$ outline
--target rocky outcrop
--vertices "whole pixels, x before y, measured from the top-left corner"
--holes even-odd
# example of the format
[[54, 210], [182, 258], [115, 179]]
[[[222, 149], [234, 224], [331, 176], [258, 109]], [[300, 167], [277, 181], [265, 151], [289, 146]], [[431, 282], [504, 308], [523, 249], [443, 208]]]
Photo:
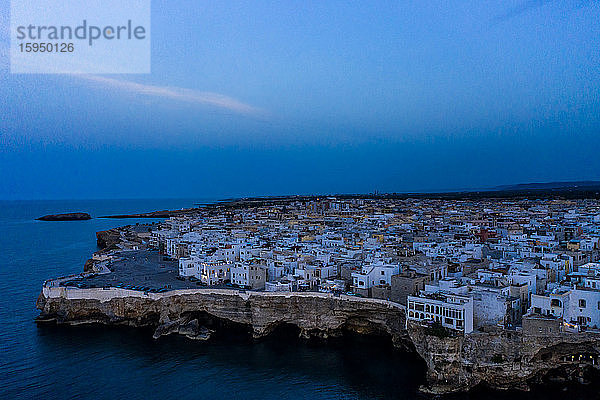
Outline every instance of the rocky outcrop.
[[101, 249], [105, 249], [110, 248], [115, 246], [121, 242], [121, 232], [118, 228], [114, 228], [108, 230], [96, 232], [97, 246]]
[[205, 340], [221, 332], [233, 332], [259, 338], [265, 337], [281, 327], [294, 326], [302, 338], [332, 338], [351, 332], [368, 335], [379, 335], [392, 340], [396, 347], [417, 352], [427, 365], [427, 384], [421, 391], [433, 394], [440, 394], [464, 391], [480, 386], [498, 389], [517, 389], [526, 390], [549, 379], [584, 381], [591, 375], [597, 375], [600, 350], [600, 337], [591, 333], [544, 336], [526, 335], [519, 331], [494, 330], [466, 335], [447, 336], [418, 325], [406, 325], [404, 309], [387, 301], [310, 293], [290, 293], [239, 292], [234, 290], [194, 289], [145, 294], [121, 289], [70, 289], [53, 287], [44, 289], [36, 305], [41, 311], [39, 321], [73, 324], [99, 323], [153, 328], [155, 338], [171, 334], [180, 334], [193, 339]]
[[478, 386], [483, 386], [498, 389], [513, 389], [528, 390], [534, 386], [542, 383], [557, 372], [561, 379], [582, 382], [591, 375], [597, 374], [597, 364], [600, 351], [600, 335], [591, 333], [571, 334], [565, 333], [549, 336], [540, 336], [526, 335], [519, 331], [508, 331], [499, 329], [484, 333], [479, 332], [464, 336], [440, 337], [429, 334], [426, 328], [411, 324], [408, 328], [409, 336], [419, 354], [426, 362], [428, 369], [427, 376], [428, 386], [421, 389], [426, 392], [437, 394], [465, 391]]
[[199, 340], [208, 340], [215, 331], [208, 328], [200, 324], [199, 320], [190, 316], [192, 315], [187, 315], [174, 321], [170, 321], [162, 324], [157, 327], [153, 335], [154, 340], [159, 338], [159, 337], [175, 333], [182, 335], [190, 339]]
[[92, 218], [88, 213], [78, 212], [74, 212], [76, 213], [72, 213], [54, 214], [48, 215], [37, 218], [37, 220], [44, 221], [71, 221], [88, 220]]
[[95, 261], [91, 258], [87, 260], [86, 261], [84, 265], [84, 272], [97, 272], [95, 266]]
[[[216, 293], [200, 290], [192, 290], [182, 294], [173, 294], [133, 297], [117, 297], [104, 301], [88, 298], [45, 297], [42, 292], [36, 305], [41, 311], [40, 319], [56, 321], [60, 323], [97, 323], [152, 327], [159, 330], [158, 335], [180, 328], [194, 319], [207, 329], [222, 328], [234, 325], [245, 330], [256, 339], [268, 335], [280, 326], [288, 324], [298, 327], [303, 337], [320, 337], [325, 338], [349, 331], [365, 334], [389, 335], [398, 346], [405, 345], [404, 312], [396, 307], [390, 307], [383, 302], [319, 295], [273, 295], [258, 293], [245, 296], [231, 290], [231, 294]], [[87, 289], [98, 291], [101, 295], [103, 289]]]

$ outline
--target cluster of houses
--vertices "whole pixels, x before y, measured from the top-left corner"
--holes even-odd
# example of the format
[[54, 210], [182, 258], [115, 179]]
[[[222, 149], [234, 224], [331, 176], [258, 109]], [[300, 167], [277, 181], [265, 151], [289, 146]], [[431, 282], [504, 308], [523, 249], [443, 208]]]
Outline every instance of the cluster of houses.
[[550, 334], [568, 331], [600, 329], [600, 203], [594, 200], [516, 200], [342, 199], [330, 197], [310, 200], [290, 200], [246, 207], [208, 208], [186, 216], [171, 218], [152, 229], [148, 245], [179, 261], [179, 276], [211, 286], [229, 285], [252, 290], [279, 291], [314, 291], [344, 293], [387, 300], [406, 306], [407, 320], [424, 324], [436, 323], [453, 330], [466, 333], [492, 325], [510, 329], [522, 329], [534, 334]]

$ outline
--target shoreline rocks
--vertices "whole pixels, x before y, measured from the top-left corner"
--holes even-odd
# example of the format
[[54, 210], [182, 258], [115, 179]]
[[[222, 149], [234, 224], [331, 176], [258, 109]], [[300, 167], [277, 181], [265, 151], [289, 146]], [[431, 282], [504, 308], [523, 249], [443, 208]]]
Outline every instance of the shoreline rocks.
[[116, 246], [117, 244], [121, 243], [121, 230], [118, 228], [113, 228], [108, 230], [96, 232], [97, 246], [101, 249], [105, 249]]

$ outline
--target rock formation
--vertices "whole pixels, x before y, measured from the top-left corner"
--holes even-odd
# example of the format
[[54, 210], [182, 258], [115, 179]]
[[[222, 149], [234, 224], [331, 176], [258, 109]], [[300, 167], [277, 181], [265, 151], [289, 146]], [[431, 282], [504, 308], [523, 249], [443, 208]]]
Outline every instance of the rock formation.
[[118, 228], [115, 228], [104, 231], [100, 231], [96, 232], [97, 246], [101, 249], [106, 249], [115, 246], [121, 242], [121, 232]]
[[408, 328], [408, 334], [418, 353], [426, 362], [428, 369], [427, 375], [428, 387], [422, 388], [423, 391], [436, 394], [466, 391], [477, 386], [484, 386], [496, 389], [512, 389], [529, 390], [533, 386], [543, 383], [547, 378], [558, 372], [563, 380], [573, 379], [582, 383], [587, 377], [598, 373], [597, 364], [600, 351], [600, 335], [593, 333], [564, 333], [540, 336], [526, 335], [519, 331], [509, 331], [498, 328], [488, 332], [477, 332], [464, 336], [460, 335], [442, 338], [429, 334], [426, 328], [410, 324]]
[[598, 335], [590, 333], [547, 336], [530, 336], [517, 331], [498, 330], [445, 337], [437, 337], [421, 326], [406, 325], [404, 310], [385, 302], [319, 294], [297, 293], [293, 294], [245, 293], [229, 290], [194, 289], [147, 295], [139, 293], [131, 296], [120, 290], [114, 297], [110, 289], [76, 289], [52, 288], [65, 294], [44, 295], [45, 287], [36, 304], [41, 311], [39, 320], [71, 324], [96, 323], [154, 328], [154, 337], [171, 334], [180, 334], [195, 339], [207, 340], [215, 332], [230, 330], [262, 338], [281, 326], [292, 325], [298, 328], [300, 336], [306, 338], [330, 338], [353, 332], [369, 335], [380, 335], [392, 340], [395, 346], [410, 351], [415, 351], [424, 359], [428, 369], [428, 386], [421, 388], [424, 392], [437, 394], [466, 391], [478, 385], [499, 389], [519, 389], [526, 390], [550, 377], [581, 381], [598, 372], [597, 366], [600, 344]]
[[37, 218], [37, 220], [44, 221], [71, 221], [88, 220], [92, 217], [87, 213], [80, 212], [76, 212], [72, 213], [54, 214], [48, 215]]
[[[42, 292], [36, 305], [42, 312], [40, 318], [45, 320], [52, 319], [60, 323], [97, 323], [138, 326], [149, 326], [164, 332], [180, 327], [195, 319], [207, 325], [221, 327], [230, 324], [245, 328], [253, 337], [260, 338], [267, 335], [283, 323], [298, 326], [303, 337], [322, 337], [335, 336], [346, 330], [364, 334], [388, 335], [400, 345], [406, 337], [404, 312], [398, 308], [387, 306], [384, 302], [368, 301], [320, 295], [279, 295], [255, 294], [244, 296], [231, 289], [231, 294], [213, 293], [209, 290], [192, 290], [191, 293], [147, 296], [129, 297], [117, 297], [104, 301], [88, 298], [45, 297]], [[97, 291], [102, 294], [103, 289], [87, 289]]]

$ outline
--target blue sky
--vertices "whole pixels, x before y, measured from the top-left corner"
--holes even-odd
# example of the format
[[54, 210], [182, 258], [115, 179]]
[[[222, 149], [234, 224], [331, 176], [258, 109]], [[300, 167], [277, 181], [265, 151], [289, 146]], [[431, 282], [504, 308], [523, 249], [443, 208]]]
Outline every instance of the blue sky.
[[208, 197], [308, 193], [391, 192], [477, 188], [521, 182], [600, 179], [600, 1], [569, 0], [557, 2], [539, 0], [483, 1], [300, 1], [152, 2], [152, 73], [143, 75], [10, 75], [8, 55], [8, 1], [0, 0], [0, 199], [176, 197]]

